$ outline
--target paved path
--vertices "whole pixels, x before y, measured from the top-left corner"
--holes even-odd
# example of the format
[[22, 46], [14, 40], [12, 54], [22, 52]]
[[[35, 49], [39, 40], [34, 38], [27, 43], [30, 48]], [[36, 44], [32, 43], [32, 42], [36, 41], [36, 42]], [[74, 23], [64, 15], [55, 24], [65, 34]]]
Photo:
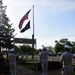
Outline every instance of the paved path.
[[[36, 72], [29, 69], [23, 67], [19, 65], [17, 65], [17, 75], [42, 75], [42, 72], [40, 71]], [[49, 70], [48, 75], [60, 75], [60, 71], [53, 70], [55, 71], [50, 71]]]
[[36, 72], [31, 70], [18, 65], [17, 66], [17, 75], [36, 75]]

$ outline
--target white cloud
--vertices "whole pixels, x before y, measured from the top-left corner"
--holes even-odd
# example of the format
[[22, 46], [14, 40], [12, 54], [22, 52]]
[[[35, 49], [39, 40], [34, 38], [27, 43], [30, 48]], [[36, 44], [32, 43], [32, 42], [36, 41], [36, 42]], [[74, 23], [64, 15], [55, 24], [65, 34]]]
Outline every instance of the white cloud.
[[40, 5], [42, 5], [42, 8], [46, 9], [48, 12], [56, 13], [60, 13], [65, 11], [75, 9], [75, 1], [71, 1], [61, 0], [43, 0], [45, 1], [42, 0], [42, 4], [40, 1]]
[[[35, 5], [36, 8], [35, 9], [40, 9], [41, 10], [41, 9], [44, 9], [45, 11], [47, 11], [47, 12], [51, 12], [51, 13], [60, 13], [64, 11], [67, 11], [67, 10], [72, 10], [72, 9], [75, 9], [75, 1], [71, 1], [69, 0], [69, 1], [66, 1], [66, 0], [13, 0], [12, 2], [11, 0], [5, 0], [5, 1], [3, 0], [3, 2], [5, 5], [8, 5], [8, 8], [10, 11], [12, 9], [14, 10], [14, 9], [25, 9], [31, 7], [32, 5]], [[11, 7], [11, 8], [10, 7]], [[9, 8], [10, 8], [10, 9]], [[18, 10], [19, 11], [19, 10]]]

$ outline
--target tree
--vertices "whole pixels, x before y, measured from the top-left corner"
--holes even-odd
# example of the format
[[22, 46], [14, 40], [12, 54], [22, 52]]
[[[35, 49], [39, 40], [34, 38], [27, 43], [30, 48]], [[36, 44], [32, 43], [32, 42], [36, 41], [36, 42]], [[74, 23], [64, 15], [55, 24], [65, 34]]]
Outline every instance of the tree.
[[15, 52], [21, 53], [20, 52], [19, 46], [15, 45], [14, 44]]
[[26, 53], [26, 52], [30, 54], [32, 48], [30, 47], [32, 46], [26, 45], [21, 45], [23, 46], [19, 46], [20, 52], [22, 53]]
[[72, 42], [72, 48], [73, 46], [72, 51], [74, 54], [75, 52], [75, 42]]
[[66, 38], [62, 38], [64, 39], [60, 39], [59, 42], [60, 44], [65, 45], [68, 41], [68, 39]]
[[46, 47], [49, 52], [54, 52], [53, 47], [51, 46], [47, 46], [49, 47]]
[[63, 38], [63, 39], [58, 40], [60, 41], [55, 40], [55, 44], [56, 42], [54, 49], [56, 53], [60, 52], [64, 52], [64, 45], [67, 44], [71, 46], [72, 46], [72, 44], [67, 38]]
[[37, 54], [39, 54], [42, 50], [43, 49], [37, 49]]
[[54, 49], [54, 50], [56, 53], [61, 52], [65, 51], [64, 50], [64, 48], [62, 44], [58, 43], [56, 43]]
[[2, 46], [2, 48], [4, 48], [8, 49], [6, 48], [10, 49], [12, 46], [13, 48], [14, 42], [14, 35], [13, 34], [15, 30], [13, 29], [15, 28], [11, 28], [12, 24], [9, 24], [10, 21], [6, 14], [6, 11], [5, 11], [7, 7], [8, 6], [3, 6], [2, 3], [3, 5], [2, 0], [0, 2], [0, 51]]

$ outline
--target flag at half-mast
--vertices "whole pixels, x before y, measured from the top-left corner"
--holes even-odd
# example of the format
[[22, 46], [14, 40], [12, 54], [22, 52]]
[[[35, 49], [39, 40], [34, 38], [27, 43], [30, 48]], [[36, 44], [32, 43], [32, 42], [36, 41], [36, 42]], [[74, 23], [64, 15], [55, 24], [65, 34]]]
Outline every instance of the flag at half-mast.
[[19, 23], [19, 29], [21, 29], [24, 22], [24, 21], [28, 19], [29, 12], [32, 10], [30, 9], [22, 18]]
[[30, 21], [29, 21], [24, 28], [20, 31], [21, 33], [24, 32], [30, 28]]

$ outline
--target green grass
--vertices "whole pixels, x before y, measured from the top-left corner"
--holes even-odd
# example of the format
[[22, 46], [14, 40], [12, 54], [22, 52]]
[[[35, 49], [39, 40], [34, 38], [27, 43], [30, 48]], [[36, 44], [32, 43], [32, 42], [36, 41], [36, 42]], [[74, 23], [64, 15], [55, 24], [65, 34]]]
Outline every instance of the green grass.
[[35, 65], [30, 63], [26, 63], [25, 61], [19, 61], [18, 64], [24, 67], [32, 70], [35, 71]]
[[75, 75], [75, 72], [72, 72], [72, 75]]
[[35, 70], [35, 66], [31, 64], [26, 64], [25, 67], [26, 68], [33, 70]]

